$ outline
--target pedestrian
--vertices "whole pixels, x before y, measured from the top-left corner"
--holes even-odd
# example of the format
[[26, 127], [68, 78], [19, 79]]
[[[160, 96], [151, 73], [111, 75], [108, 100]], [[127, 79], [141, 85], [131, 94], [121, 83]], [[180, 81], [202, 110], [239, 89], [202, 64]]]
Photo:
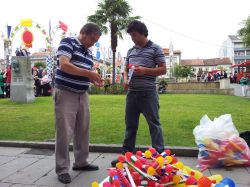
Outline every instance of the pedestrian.
[[231, 84], [234, 83], [234, 78], [232, 77], [234, 77], [232, 73], [230, 73], [229, 78], [230, 78], [230, 82]]
[[124, 83], [124, 73], [123, 72], [121, 73], [120, 84], [123, 85]]
[[42, 79], [40, 78], [44, 77], [42, 76], [43, 68], [42, 66], [39, 66], [37, 70], [37, 74], [38, 78]]
[[[162, 48], [147, 38], [148, 34], [147, 28], [145, 24], [136, 20], [131, 22], [128, 26], [127, 31], [130, 34], [131, 38], [135, 45], [130, 49], [128, 51], [126, 60], [125, 64], [124, 77], [124, 83], [125, 89], [129, 89], [128, 90], [126, 98], [125, 121], [126, 126], [125, 135], [122, 148], [122, 153], [124, 154], [127, 152], [134, 152], [137, 132], [139, 124], [139, 117], [142, 112], [147, 121], [149, 127], [151, 138], [152, 146], [160, 153], [164, 151], [164, 144], [161, 125], [159, 117], [159, 109], [158, 94], [156, 88], [156, 77], [162, 75], [166, 74], [166, 66], [165, 57]], [[129, 67], [134, 67], [134, 71], [130, 80], [129, 76], [128, 78]], [[111, 163], [112, 166], [115, 166], [118, 161], [114, 159]]]
[[233, 77], [234, 84], [235, 83], [237, 83], [237, 75], [238, 77], [237, 71], [235, 71]]
[[10, 93], [11, 79], [11, 67], [9, 64], [6, 69], [4, 74], [5, 82], [5, 93], [7, 98], [10, 98]]
[[4, 98], [4, 89], [5, 79], [3, 75], [4, 75], [4, 73], [0, 68], [0, 98]]
[[35, 90], [34, 88], [35, 96], [36, 97], [41, 96], [42, 92], [41, 91], [41, 80], [42, 79], [38, 78], [38, 74], [37, 70], [33, 70], [33, 75]]
[[109, 74], [105, 80], [104, 87], [104, 91], [106, 94], [108, 89], [111, 85], [111, 81], [112, 83], [111, 77]]
[[240, 79], [240, 83], [242, 90], [242, 96], [245, 97], [246, 96], [248, 91], [249, 91], [249, 88], [248, 83], [249, 85], [249, 80], [247, 76], [246, 77], [246, 73], [243, 73], [243, 77]]
[[226, 71], [225, 70], [223, 75], [224, 77], [223, 78], [227, 79], [228, 77], [228, 75]]
[[73, 137], [73, 147], [75, 162], [72, 169], [75, 170], [82, 170], [89, 171], [98, 170], [100, 167], [88, 163], [87, 160], [89, 152], [89, 125], [90, 121], [88, 92], [87, 91], [91, 82], [97, 86], [104, 86], [100, 75], [92, 70], [94, 64], [93, 60], [93, 56], [89, 48], [97, 42], [101, 34], [100, 28], [95, 23], [86, 23], [81, 29], [78, 37], [69, 37], [62, 39], [59, 45], [57, 53], [58, 61], [55, 76], [54, 103], [56, 131], [56, 146], [55, 150], [56, 164], [56, 172], [59, 181], [65, 184], [71, 182], [71, 178], [69, 174], [70, 161], [69, 154], [69, 143]]

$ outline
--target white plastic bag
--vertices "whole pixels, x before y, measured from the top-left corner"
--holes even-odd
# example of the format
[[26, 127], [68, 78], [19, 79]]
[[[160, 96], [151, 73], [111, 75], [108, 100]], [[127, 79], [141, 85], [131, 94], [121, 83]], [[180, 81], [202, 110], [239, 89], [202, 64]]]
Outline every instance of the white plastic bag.
[[249, 148], [244, 139], [240, 138], [237, 130], [234, 125], [230, 114], [225, 114], [211, 121], [207, 115], [204, 115], [200, 121], [200, 124], [194, 128], [193, 133], [195, 137], [195, 141], [199, 149], [198, 159], [199, 165], [202, 169], [219, 167], [223, 166], [240, 165], [250, 165], [250, 152]]
[[215, 118], [212, 122], [210, 119], [207, 115], [205, 115], [201, 118], [200, 123], [200, 125], [196, 126], [193, 131], [193, 133], [195, 137], [196, 144], [198, 144], [203, 141], [206, 137], [217, 139], [223, 139], [235, 136], [239, 136], [239, 134], [232, 121], [231, 115], [230, 114], [226, 114], [224, 115], [223, 115], [218, 118]]

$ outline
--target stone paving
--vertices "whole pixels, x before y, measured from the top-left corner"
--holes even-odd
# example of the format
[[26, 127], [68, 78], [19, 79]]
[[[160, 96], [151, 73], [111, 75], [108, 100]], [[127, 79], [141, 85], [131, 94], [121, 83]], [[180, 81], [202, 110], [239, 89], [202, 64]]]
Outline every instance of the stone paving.
[[[0, 147], [0, 187], [60, 187], [66, 186], [71, 187], [91, 187], [91, 183], [94, 181], [100, 182], [106, 178], [107, 174], [106, 169], [110, 167], [110, 161], [117, 157], [117, 154], [105, 153], [90, 153], [89, 158], [89, 162], [99, 165], [100, 169], [99, 171], [85, 172], [78, 172], [70, 170], [70, 174], [73, 180], [70, 185], [64, 185], [59, 182], [56, 175], [54, 171], [54, 167], [55, 163], [53, 151], [49, 150], [35, 151], [29, 151], [32, 149], [26, 148]], [[220, 174], [224, 177], [229, 177], [237, 183], [237, 187], [250, 187], [250, 167], [231, 167], [229, 168], [213, 169], [207, 170], [204, 174], [208, 176], [215, 174]], [[193, 157], [178, 157], [184, 164], [189, 166], [195, 168], [197, 162], [197, 158]], [[72, 152], [70, 152], [71, 166], [74, 158]]]
[[[234, 90], [234, 95], [237, 96], [241, 96], [242, 98], [242, 89], [240, 84], [230, 84], [230, 88], [233, 88]], [[250, 91], [248, 92], [246, 97], [249, 98], [250, 98]]]

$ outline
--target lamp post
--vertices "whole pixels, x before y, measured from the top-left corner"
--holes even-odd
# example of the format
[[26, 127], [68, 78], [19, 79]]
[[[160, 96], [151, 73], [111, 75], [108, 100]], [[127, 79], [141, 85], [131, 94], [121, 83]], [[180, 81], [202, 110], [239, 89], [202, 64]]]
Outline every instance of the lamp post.
[[6, 66], [10, 65], [9, 57], [10, 57], [12, 52], [11, 47], [11, 40], [9, 39], [4, 39], [4, 57], [6, 64]]
[[101, 47], [101, 48], [103, 55], [103, 70], [102, 74], [104, 75], [102, 75], [104, 80], [106, 77], [106, 52], [105, 47]]
[[170, 39], [169, 49], [169, 53], [170, 67], [170, 78], [172, 78], [173, 74], [173, 56], [174, 54], [172, 41]]

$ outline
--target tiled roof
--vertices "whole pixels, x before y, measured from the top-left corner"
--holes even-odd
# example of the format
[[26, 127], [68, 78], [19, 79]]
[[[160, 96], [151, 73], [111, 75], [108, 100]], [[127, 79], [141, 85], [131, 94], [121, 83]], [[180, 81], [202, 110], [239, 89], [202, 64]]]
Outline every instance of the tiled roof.
[[[163, 51], [164, 55], [169, 55], [169, 48], [163, 48]], [[179, 50], [174, 50], [174, 54], [181, 54], [181, 51]]]
[[233, 40], [242, 40], [238, 37], [240, 36], [234, 35], [230, 35], [228, 36], [231, 40], [235, 41]]
[[181, 60], [181, 65], [186, 66], [204, 66], [203, 59], [190, 59], [186, 60]]
[[232, 64], [229, 58], [214, 58], [210, 59], [195, 59], [181, 60], [181, 65], [186, 66], [209, 66], [226, 65], [230, 65]]

